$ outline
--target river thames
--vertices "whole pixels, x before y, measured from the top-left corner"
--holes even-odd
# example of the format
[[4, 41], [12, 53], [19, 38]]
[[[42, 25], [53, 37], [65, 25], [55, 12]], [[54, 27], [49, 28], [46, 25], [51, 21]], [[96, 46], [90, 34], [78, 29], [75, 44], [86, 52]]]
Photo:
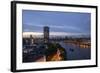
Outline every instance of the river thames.
[[73, 46], [72, 44], [67, 44], [63, 42], [59, 42], [60, 45], [66, 50], [66, 54], [67, 60], [81, 60], [90, 59], [91, 57], [91, 48], [81, 48], [77, 46]]

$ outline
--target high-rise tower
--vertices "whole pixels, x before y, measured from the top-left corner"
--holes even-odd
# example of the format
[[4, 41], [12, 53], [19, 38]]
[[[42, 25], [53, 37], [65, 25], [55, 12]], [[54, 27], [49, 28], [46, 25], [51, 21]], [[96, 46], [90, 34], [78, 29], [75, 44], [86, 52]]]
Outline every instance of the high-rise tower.
[[49, 41], [49, 28], [50, 27], [46, 26], [44, 28], [44, 43], [48, 43]]

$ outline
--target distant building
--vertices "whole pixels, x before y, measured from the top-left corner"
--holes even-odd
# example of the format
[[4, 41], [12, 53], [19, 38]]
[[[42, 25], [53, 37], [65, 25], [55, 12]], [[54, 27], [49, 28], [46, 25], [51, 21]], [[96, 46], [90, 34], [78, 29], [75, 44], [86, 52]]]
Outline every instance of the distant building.
[[49, 28], [50, 27], [46, 26], [44, 28], [44, 43], [48, 43], [49, 41]]
[[32, 35], [30, 35], [30, 45], [33, 45], [34, 44], [34, 40]]

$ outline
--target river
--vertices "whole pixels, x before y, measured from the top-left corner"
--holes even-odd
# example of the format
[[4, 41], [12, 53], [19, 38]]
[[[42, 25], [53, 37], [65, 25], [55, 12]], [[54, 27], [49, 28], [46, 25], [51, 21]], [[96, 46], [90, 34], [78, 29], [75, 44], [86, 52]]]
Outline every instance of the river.
[[60, 45], [66, 50], [66, 54], [67, 60], [84, 60], [92, 58], [91, 57], [91, 48], [79, 48], [78, 46], [74, 46], [70, 44], [67, 44], [63, 42], [59, 42]]

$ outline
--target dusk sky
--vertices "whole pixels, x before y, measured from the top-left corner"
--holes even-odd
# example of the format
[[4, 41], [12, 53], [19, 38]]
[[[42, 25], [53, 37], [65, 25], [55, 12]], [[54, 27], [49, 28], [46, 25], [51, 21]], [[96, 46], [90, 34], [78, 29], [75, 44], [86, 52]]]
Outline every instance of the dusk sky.
[[91, 24], [91, 15], [90, 13], [86, 13], [70, 12], [63, 12], [47, 11], [43, 11], [27, 10], [23, 10], [22, 16], [23, 32], [43, 32], [43, 27], [46, 26], [50, 27], [50, 32], [52, 32], [57, 33], [55, 32], [64, 33], [81, 33], [90, 34]]

